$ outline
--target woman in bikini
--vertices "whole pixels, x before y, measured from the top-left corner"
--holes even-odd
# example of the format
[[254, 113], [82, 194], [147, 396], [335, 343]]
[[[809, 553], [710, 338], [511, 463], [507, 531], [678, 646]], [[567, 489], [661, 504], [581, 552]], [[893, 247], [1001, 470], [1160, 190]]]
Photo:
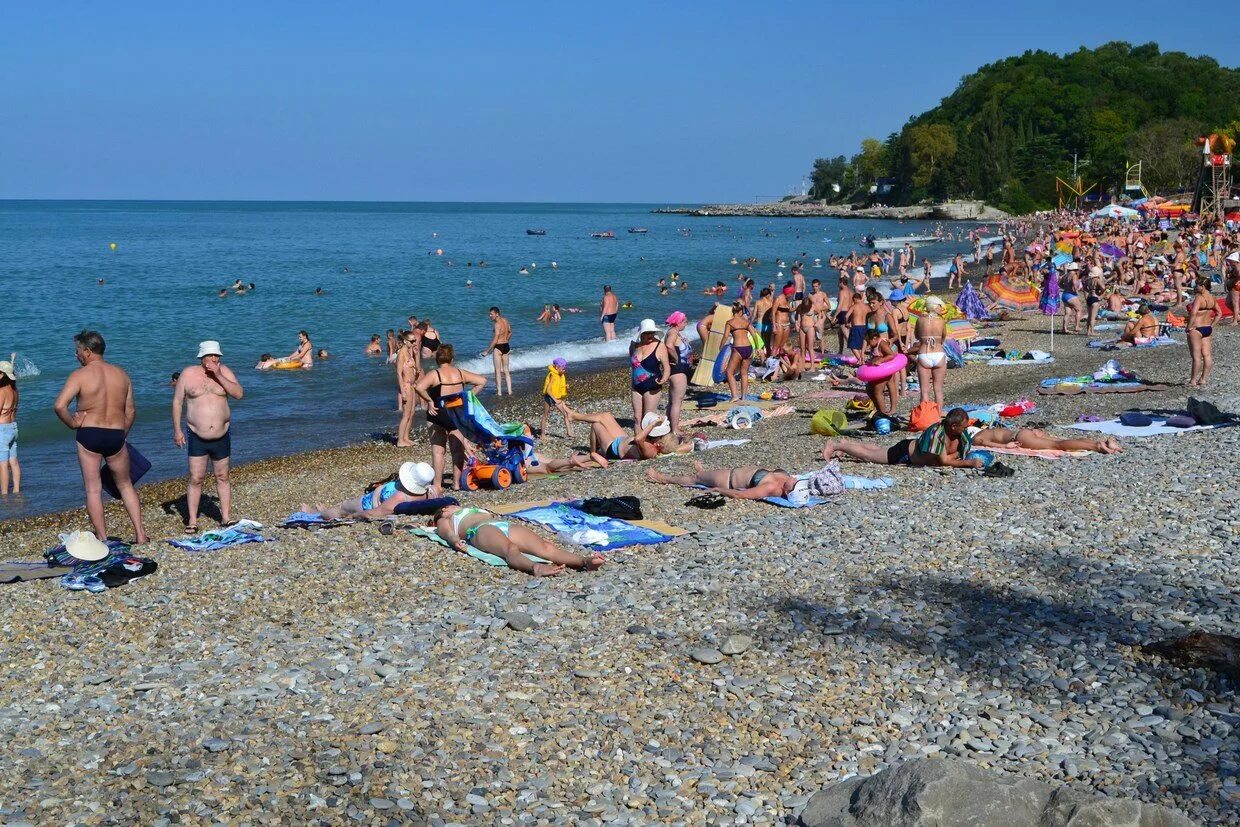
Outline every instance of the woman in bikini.
[[[441, 539], [456, 551], [467, 552], [470, 546], [503, 559], [510, 568], [539, 577], [557, 576], [570, 568], [582, 571], [595, 571], [604, 564], [604, 556], [597, 552], [581, 555], [565, 551], [517, 522], [477, 507], [446, 506], [431, 517], [430, 524]], [[544, 562], [537, 562], [530, 557], [540, 558]]]
[[810, 296], [805, 296], [798, 307], [798, 328], [800, 349], [802, 353], [806, 355], [811, 363], [817, 363], [818, 359], [815, 352], [815, 343], [820, 324], [820, 319], [814, 308], [814, 304]]
[[1231, 326], [1240, 325], [1240, 250], [1233, 250], [1224, 257], [1225, 279], [1225, 287], [1229, 305], [1232, 312]]
[[1067, 264], [1064, 271], [1064, 278], [1062, 290], [1064, 313], [1061, 332], [1067, 334], [1070, 315], [1072, 319], [1072, 333], [1078, 333], [1082, 312], [1082, 307], [1079, 295], [1082, 289], [1079, 273], [1079, 264], [1074, 261]]
[[1193, 300], [1190, 305], [1187, 326], [1187, 338], [1190, 350], [1191, 364], [1191, 373], [1189, 386], [1203, 387], [1207, 385], [1213, 362], [1213, 327], [1222, 316], [1216, 299], [1210, 292], [1210, 280], [1206, 278], [1197, 279]]
[[641, 323], [638, 341], [630, 345], [632, 406], [635, 422], [640, 422], [648, 413], [657, 413], [662, 390], [669, 382], [671, 373], [668, 349], [658, 338], [659, 331], [653, 319], [644, 319]]
[[12, 494], [20, 493], [21, 471], [17, 455], [18, 426], [16, 422], [19, 400], [19, 394], [16, 381], [15, 352], [8, 361], [0, 361], [0, 496], [7, 495], [10, 489], [10, 478], [12, 482]]
[[944, 408], [944, 384], [947, 367], [943, 345], [946, 333], [946, 323], [943, 316], [945, 307], [943, 301], [936, 296], [931, 296], [926, 301], [926, 313], [918, 319], [915, 325], [917, 374], [919, 382], [920, 403], [934, 402], [941, 412]]
[[665, 474], [653, 469], [648, 470], [646, 477], [650, 482], [687, 487], [703, 487], [711, 489], [727, 497], [742, 499], [762, 499], [766, 497], [785, 497], [796, 487], [797, 479], [782, 469], [769, 470], [753, 466], [746, 466], [729, 469], [706, 469], [701, 462], [694, 461], [695, 474], [689, 475], [675, 475]]
[[674, 434], [680, 434], [680, 415], [689, 380], [693, 372], [692, 350], [683, 337], [683, 331], [687, 323], [687, 315], [680, 311], [675, 311], [666, 318], [667, 327], [663, 342], [671, 359], [669, 385], [668, 418]]
[[[752, 361], [753, 348], [750, 336], [753, 329], [749, 319], [740, 313], [740, 301], [733, 303], [733, 316], [725, 325], [725, 336], [730, 337], [732, 347], [728, 362], [725, 368], [726, 379], [731, 395], [731, 402], [744, 401], [748, 390], [749, 368]], [[739, 371], [739, 390], [736, 376]], [[778, 332], [779, 321], [775, 325]]]
[[488, 381], [484, 376], [454, 366], [455, 351], [451, 344], [441, 344], [436, 352], [437, 368], [427, 372], [417, 381], [414, 391], [427, 408], [427, 421], [431, 428], [432, 464], [437, 482], [441, 480], [445, 464], [445, 450], [452, 438], [453, 470], [453, 488], [460, 480], [469, 446], [468, 442], [458, 429], [451, 412], [465, 405], [466, 385], [476, 394], [482, 391]]
[[569, 416], [572, 422], [584, 422], [590, 424], [591, 432], [589, 446], [590, 454], [602, 457], [606, 468], [606, 462], [624, 459], [639, 460], [652, 459], [660, 454], [659, 446], [651, 440], [670, 435], [671, 428], [661, 416], [648, 417], [644, 426], [639, 426], [634, 436], [630, 437], [609, 412], [589, 413], [570, 411]]
[[1056, 439], [1040, 429], [1028, 428], [1013, 429], [1002, 427], [985, 427], [973, 433], [972, 444], [974, 448], [1021, 448], [1033, 450], [1090, 451], [1105, 454], [1114, 454], [1122, 452], [1123, 448], [1115, 437], [1107, 436], [1098, 440], [1078, 439]]
[[397, 353], [396, 366], [399, 406], [401, 414], [397, 432], [397, 447], [413, 447], [410, 435], [412, 424], [418, 405], [418, 398], [415, 387], [420, 375], [420, 361], [416, 353], [417, 347], [414, 334], [405, 330], [401, 335], [401, 346]]
[[304, 503], [299, 507], [302, 512], [317, 513], [325, 520], [339, 520], [348, 518], [379, 519], [394, 515], [396, 506], [405, 503], [428, 499], [435, 495], [435, 487], [437, 480], [431, 465], [426, 463], [404, 462], [397, 473], [383, 480], [376, 481], [367, 486], [365, 494], [330, 507], [314, 506]]

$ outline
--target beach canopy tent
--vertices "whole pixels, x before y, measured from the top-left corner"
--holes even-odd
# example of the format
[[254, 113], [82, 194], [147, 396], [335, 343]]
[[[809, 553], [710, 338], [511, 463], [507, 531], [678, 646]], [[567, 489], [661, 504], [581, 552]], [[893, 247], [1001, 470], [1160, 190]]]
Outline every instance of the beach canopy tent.
[[1112, 218], [1130, 220], [1136, 220], [1140, 218], [1140, 213], [1136, 210], [1125, 207], [1115, 204], [1111, 204], [1092, 213], [1090, 217], [1099, 218]]

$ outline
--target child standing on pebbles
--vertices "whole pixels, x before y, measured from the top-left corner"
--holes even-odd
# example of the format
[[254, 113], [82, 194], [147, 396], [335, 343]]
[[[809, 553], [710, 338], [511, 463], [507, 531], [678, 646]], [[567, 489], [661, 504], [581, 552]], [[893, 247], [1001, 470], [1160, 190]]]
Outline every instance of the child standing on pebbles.
[[561, 357], [557, 357], [549, 367], [542, 390], [544, 402], [544, 406], [539, 433], [541, 437], [546, 437], [549, 414], [553, 408], [559, 411], [564, 419], [566, 437], [571, 439], [573, 435], [570, 411], [566, 401], [567, 397], [567, 379], [566, 372], [568, 365], [567, 361]]

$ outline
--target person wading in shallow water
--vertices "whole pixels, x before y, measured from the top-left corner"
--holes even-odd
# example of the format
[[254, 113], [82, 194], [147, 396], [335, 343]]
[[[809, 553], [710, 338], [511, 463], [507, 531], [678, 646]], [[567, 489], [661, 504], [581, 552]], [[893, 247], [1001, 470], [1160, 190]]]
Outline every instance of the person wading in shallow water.
[[[102, 497], [101, 463], [105, 462], [111, 471], [126, 511], [133, 525], [138, 546], [149, 541], [142, 525], [140, 501], [131, 480], [129, 454], [126, 448], [126, 438], [136, 416], [131, 380], [124, 370], [104, 360], [105, 341], [97, 331], [83, 331], [74, 337], [75, 356], [82, 367], [70, 374], [54, 405], [55, 414], [68, 427], [76, 432], [77, 451], [85, 490], [86, 506], [96, 536], [106, 543], [107, 535]], [[68, 407], [76, 400], [76, 410], [71, 412]]]
[[482, 353], [483, 357], [488, 354], [492, 355], [495, 371], [497, 396], [502, 396], [506, 387], [508, 395], [512, 396], [511, 377], [509, 369], [510, 343], [512, 332], [511, 326], [507, 319], [502, 316], [499, 308], [493, 306], [488, 310], [488, 315], [493, 324], [493, 336], [488, 348]]

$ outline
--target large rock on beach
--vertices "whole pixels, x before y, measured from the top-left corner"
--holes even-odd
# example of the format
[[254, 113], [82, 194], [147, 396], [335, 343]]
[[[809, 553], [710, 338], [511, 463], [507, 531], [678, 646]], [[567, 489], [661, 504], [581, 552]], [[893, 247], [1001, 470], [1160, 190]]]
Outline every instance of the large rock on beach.
[[1056, 789], [1035, 780], [991, 772], [964, 761], [940, 759], [916, 759], [866, 778], [856, 778], [834, 784], [812, 796], [799, 820], [803, 827], [1014, 827], [1191, 827], [1195, 823], [1176, 811], [1150, 804], [1083, 794], [1063, 788]]

